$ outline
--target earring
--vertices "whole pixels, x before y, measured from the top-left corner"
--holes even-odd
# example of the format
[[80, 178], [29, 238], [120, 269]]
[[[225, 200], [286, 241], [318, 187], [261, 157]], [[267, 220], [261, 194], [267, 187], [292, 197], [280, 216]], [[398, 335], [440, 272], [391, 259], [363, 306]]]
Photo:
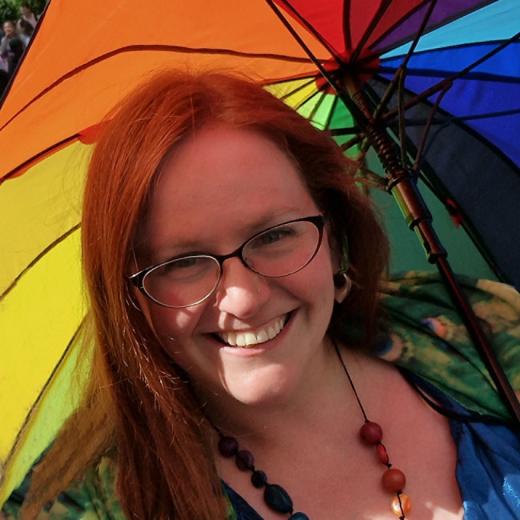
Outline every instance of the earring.
[[336, 290], [335, 301], [339, 304], [343, 302], [351, 289], [352, 285], [352, 281], [345, 272], [338, 272], [333, 276], [334, 283]]

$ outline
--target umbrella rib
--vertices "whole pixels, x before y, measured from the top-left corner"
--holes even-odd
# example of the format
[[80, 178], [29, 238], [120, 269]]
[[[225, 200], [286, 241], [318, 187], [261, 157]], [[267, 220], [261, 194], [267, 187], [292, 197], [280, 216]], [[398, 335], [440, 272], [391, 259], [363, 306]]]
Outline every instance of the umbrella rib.
[[[447, 120], [451, 121], [455, 124], [462, 128], [474, 138], [478, 140], [488, 147], [491, 151], [502, 159], [516, 174], [520, 175], [520, 169], [514, 162], [514, 161], [505, 154], [494, 144], [485, 138], [471, 127], [467, 125], [460, 119], [439, 108], [439, 114], [446, 116]], [[416, 105], [417, 103], [422, 102], [431, 107], [432, 103], [424, 96], [421, 95], [421, 99], [416, 100], [417, 96], [413, 99], [413, 104], [405, 103], [405, 108], [409, 108]], [[393, 110], [381, 117], [381, 121], [390, 124], [397, 114], [397, 110]], [[405, 90], [410, 96], [414, 96], [414, 93], [406, 89]], [[383, 78], [377, 78], [382, 82], [389, 81]], [[369, 89], [368, 84], [365, 88]]]
[[[330, 125], [332, 120], [333, 115], [335, 111], [339, 101], [338, 97], [334, 96], [331, 108], [327, 116], [327, 118], [325, 124], [325, 129], [330, 129]], [[325, 92], [323, 96], [324, 98], [325, 96]]]
[[[492, 270], [496, 273], [501, 280], [507, 280], [507, 278], [498, 266], [493, 256], [481, 245], [482, 239], [465, 213], [461, 208], [460, 212], [463, 217], [463, 226], [468, 235]], [[431, 166], [425, 161], [422, 168], [427, 174], [420, 174], [421, 179], [430, 189], [435, 196], [444, 204], [446, 200], [452, 196], [441, 181], [433, 175]], [[510, 166], [515, 172], [519, 171], [512, 161], [493, 145], [488, 141], [481, 139], [479, 135], [466, 125], [458, 124], [455, 120], [455, 124], [464, 128], [464, 130], [474, 137], [480, 139], [484, 145], [489, 147]], [[415, 145], [406, 137], [406, 147], [416, 149]], [[366, 89], [374, 95], [375, 95], [370, 86], [366, 84]], [[430, 105], [432, 103], [424, 102]]]
[[[466, 49], [472, 47], [476, 47], [486, 45], [496, 44], [497, 45], [506, 42], [515, 43], [514, 41], [510, 42], [510, 40], [514, 40], [518, 35], [518, 33], [506, 39], [502, 39], [484, 40], [475, 42], [465, 43], [461, 43], [432, 48], [426, 48], [421, 50], [417, 50], [414, 52], [414, 56], [428, 54], [439, 51], [447, 51], [459, 49]], [[401, 56], [405, 56], [404, 52], [403, 54], [399, 54], [388, 57], [381, 57], [381, 63], [393, 60]], [[370, 57], [365, 60], [365, 58], [360, 59], [360, 62], [369, 61]]]
[[407, 164], [405, 142], [406, 140], [404, 116], [405, 111], [403, 107], [404, 93], [404, 86], [405, 72], [406, 68], [404, 67], [400, 69], [400, 72], [397, 76], [397, 86], [398, 124], [398, 131], [399, 143], [401, 166], [404, 169], [408, 169]]
[[[360, 130], [356, 127], [342, 127], [334, 129], [329, 129], [329, 132], [331, 136], [353, 135], [358, 135], [359, 131]], [[352, 143], [352, 146], [358, 143], [360, 139], [355, 139], [355, 142]]]
[[253, 53], [227, 49], [194, 48], [172, 45], [157, 45], [131, 45], [112, 50], [82, 64], [61, 76], [41, 91], [21, 108], [0, 127], [0, 132], [30, 106], [39, 99], [63, 82], [80, 73], [92, 66], [115, 56], [129, 52], [164, 51], [191, 54], [226, 55], [248, 58], [261, 58], [299, 63], [308, 63], [309, 59], [280, 54], [270, 53]]
[[445, 89], [441, 90], [438, 94], [437, 98], [431, 109], [427, 122], [424, 126], [419, 144], [416, 154], [415, 161], [412, 167], [412, 170], [416, 175], [419, 170], [421, 166], [423, 159], [423, 154], [433, 121], [434, 117], [438, 110], [441, 102], [444, 97], [449, 90], [452, 85], [447, 85]]
[[342, 18], [343, 22], [343, 27], [344, 43], [346, 51], [350, 51], [352, 47], [352, 40], [350, 28], [350, 20], [351, 4], [351, 0], [343, 0], [343, 14]]
[[[400, 25], [401, 25], [408, 20], [427, 4], [434, 5], [438, 0], [424, 0], [418, 4], [410, 10], [403, 16], [397, 20], [384, 31], [375, 41], [371, 43], [370, 48], [372, 49], [378, 45], [376, 44], [385, 38]], [[405, 41], [409, 41], [413, 34], [411, 34], [403, 38]], [[384, 52], [378, 49], [377, 54], [380, 55], [384, 53]], [[423, 20], [422, 24], [424, 23], [424, 19], [430, 19], [428, 14]], [[418, 32], [414, 32], [413, 35], [414, 39], [417, 33]], [[395, 46], [392, 44], [392, 48]], [[431, 8], [430, 13], [431, 15]]]
[[[463, 79], [482, 81], [480, 80], [515, 84], [520, 83], [520, 78], [510, 76], [506, 76], [483, 72], [471, 72], [464, 75]], [[447, 78], [454, 73], [453, 71], [438, 69], [412, 68], [407, 68], [407, 72], [411, 75], [421, 77], [435, 77], [437, 76]], [[398, 69], [383, 66], [379, 68], [379, 73], [392, 72]]]
[[[514, 109], [470, 115], [465, 115], [457, 116], [450, 114], [438, 116], [434, 117], [432, 123], [435, 124], [442, 124], [447, 122], [458, 121], [464, 122], [467, 121], [499, 117], [520, 114], [520, 107]], [[428, 118], [405, 118], [406, 127], [421, 126], [427, 123]]]
[[[316, 96], [320, 94], [320, 90], [316, 90], [307, 95], [304, 99], [292, 107], [297, 111], [300, 110], [304, 105], [310, 101]], [[307, 117], [308, 120], [311, 117]]]
[[79, 138], [81, 134], [74, 134], [70, 136], [63, 139], [57, 143], [48, 147], [32, 156], [21, 164], [10, 171], [2, 177], [0, 179], [0, 188], [3, 183], [13, 177], [14, 177], [39, 159], [43, 158], [51, 152], [55, 151]]
[[[418, 103], [425, 100], [432, 95], [443, 89], [445, 85], [463, 76], [476, 67], [502, 50], [508, 45], [514, 41], [520, 38], [520, 32], [515, 35], [498, 46], [459, 72], [453, 74], [419, 94], [415, 94], [413, 98], [404, 105], [404, 109], [406, 110], [414, 106]], [[387, 122], [395, 117], [397, 113], [395, 109], [381, 117], [381, 122]], [[381, 81], [387, 82], [388, 80], [379, 75], [375, 76]]]
[[[335, 59], [338, 62], [342, 62], [336, 51], [308, 21], [300, 14], [288, 0], [279, 0], [279, 3], [285, 6], [312, 35], [320, 42]], [[290, 33], [294, 36], [294, 29], [272, 0], [267, 0], [267, 3], [278, 17], [285, 27], [288, 28]]]
[[391, 4], [391, 0], [385, 0], [379, 7], [376, 13], [365, 30], [361, 38], [357, 44], [351, 56], [351, 62], [357, 62], [360, 54], [368, 39], [375, 29]]
[[[284, 100], [297, 93], [304, 89], [316, 81], [316, 76], [312, 76], [309, 80], [297, 86], [297, 87], [283, 95], [279, 97], [279, 99]], [[271, 83], [271, 85], [282, 84], [284, 83], [280, 81], [281, 82], [275, 82]]]
[[33, 267], [48, 253], [55, 247], [61, 243], [73, 233], [80, 228], [81, 223], [78, 223], [57, 238], [49, 244], [35, 257], [25, 266], [11, 282], [7, 287], [0, 295], [0, 302], [2, 302], [7, 296], [16, 286], [20, 279]]
[[[346, 95], [344, 90], [341, 86], [312, 52], [299, 35], [283, 16], [277, 7], [273, 5], [273, 0], [267, 0], [281, 21], [296, 41], [307, 54], [321, 74], [335, 91], [345, 105], [350, 111], [355, 119], [359, 121], [366, 121], [367, 118], [363, 112], [350, 97]], [[339, 59], [337, 63], [342, 63]]]
[[[437, 29], [465, 16], [477, 10], [481, 9], [487, 5], [495, 2], [498, 0], [485, 0], [475, 6], [460, 10], [432, 25], [428, 28], [428, 32], [432, 32]], [[385, 39], [395, 28], [405, 20], [409, 19], [419, 9], [423, 7], [426, 2], [431, 0], [425, 0], [425, 1], [412, 10], [404, 17], [400, 19], [394, 24], [387, 29], [384, 33], [371, 44], [371, 48], [376, 47], [378, 43]], [[410, 41], [410, 35], [409, 35], [391, 43], [385, 47], [378, 49], [378, 54], [381, 55]]]
[[[437, 0], [433, 0], [430, 4], [428, 9], [422, 21], [419, 29], [415, 35], [412, 43], [400, 66], [396, 69], [393, 77], [381, 99], [381, 100], [374, 113], [374, 119], [378, 118], [381, 112], [385, 109], [387, 104], [393, 95], [398, 84], [401, 85], [404, 81], [404, 76], [407, 70], [407, 66], [413, 52], [414, 52], [417, 45], [425, 30], [429, 20], [436, 5]], [[404, 115], [404, 108], [400, 105], [398, 110], [402, 110]]]
[[[311, 123], [314, 119], [314, 117], [321, 106], [325, 99], [326, 93], [319, 90], [317, 91], [316, 91], [312, 97], [316, 96], [321, 94], [321, 95], [315, 104], [310, 113], [308, 118]], [[309, 100], [311, 99], [313, 98], [309, 98]]]
[[27, 427], [31, 421], [36, 410], [42, 400], [44, 395], [51, 384], [53, 378], [69, 353], [80, 331], [85, 323], [85, 317], [83, 317], [60, 357], [49, 376], [42, 387], [24, 420], [6, 457], [4, 465], [6, 469], [15, 453], [16, 449], [20, 443]]

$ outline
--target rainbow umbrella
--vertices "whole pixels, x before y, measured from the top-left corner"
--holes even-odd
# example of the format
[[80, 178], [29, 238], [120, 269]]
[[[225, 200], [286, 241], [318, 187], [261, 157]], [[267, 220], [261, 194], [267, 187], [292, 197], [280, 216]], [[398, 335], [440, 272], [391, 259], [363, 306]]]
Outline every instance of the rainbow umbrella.
[[479, 276], [493, 276], [519, 285], [520, 251], [510, 246], [520, 239], [513, 201], [520, 191], [518, 130], [520, 65], [515, 20], [520, 19], [520, 5], [514, 0], [483, 1], [469, 0], [362, 0], [294, 1], [230, 0], [154, 1], [144, 6], [136, 0], [118, 2], [50, 0], [29, 49], [3, 100], [0, 112], [0, 214], [4, 226], [0, 238], [0, 342], [2, 349], [0, 376], [0, 407], [4, 413], [0, 442], [0, 504], [4, 500], [76, 405], [82, 390], [82, 371], [72, 371], [75, 364], [89, 361], [81, 333], [86, 311], [79, 258], [81, 192], [86, 168], [100, 121], [113, 105], [153, 71], [173, 67], [238, 69], [264, 84], [319, 127], [331, 131], [347, 152], [360, 158], [360, 172], [375, 188], [369, 190], [381, 209], [394, 246], [392, 260], [393, 270], [429, 267], [388, 193], [387, 161], [367, 121], [384, 133], [387, 148], [394, 146], [398, 164], [407, 172], [428, 202], [456, 270]]

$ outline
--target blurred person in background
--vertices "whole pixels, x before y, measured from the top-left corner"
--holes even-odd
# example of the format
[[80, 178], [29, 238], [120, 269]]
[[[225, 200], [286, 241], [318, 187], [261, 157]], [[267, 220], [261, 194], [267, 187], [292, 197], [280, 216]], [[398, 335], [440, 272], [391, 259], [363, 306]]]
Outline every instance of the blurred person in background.
[[33, 12], [31, 6], [27, 3], [25, 2], [20, 5], [20, 12], [21, 16], [20, 20], [24, 20], [30, 24], [34, 30], [36, 26], [38, 19], [37, 15]]
[[14, 21], [9, 20], [4, 22], [3, 27], [4, 35], [0, 41], [0, 56], [3, 62], [2, 67], [7, 73], [8, 77], [11, 77], [24, 51], [25, 46], [22, 40], [19, 36], [16, 29], [16, 25]]
[[32, 36], [34, 32], [34, 26], [29, 22], [22, 18], [18, 20], [17, 25], [18, 34], [24, 45], [24, 47], [27, 47]]

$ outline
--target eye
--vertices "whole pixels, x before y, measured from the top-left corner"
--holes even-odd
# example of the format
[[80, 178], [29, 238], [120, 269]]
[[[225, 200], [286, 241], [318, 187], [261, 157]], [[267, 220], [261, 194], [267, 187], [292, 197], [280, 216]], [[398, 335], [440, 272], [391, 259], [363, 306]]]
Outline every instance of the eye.
[[290, 226], [283, 226], [285, 227], [280, 227], [269, 230], [257, 237], [251, 242], [250, 247], [254, 249], [255, 248], [278, 244], [283, 242], [295, 236], [295, 230]]
[[197, 263], [200, 263], [201, 258], [191, 257], [186, 258], [181, 258], [173, 261], [165, 265], [164, 267], [166, 271], [173, 271], [177, 269], [179, 270], [191, 268], [197, 265]]
[[209, 271], [215, 269], [216, 262], [209, 257], [199, 256], [193, 256], [175, 259], [158, 267], [149, 274], [149, 276], [155, 279], [159, 278], [179, 281], [191, 279], [201, 276], [203, 276]]

